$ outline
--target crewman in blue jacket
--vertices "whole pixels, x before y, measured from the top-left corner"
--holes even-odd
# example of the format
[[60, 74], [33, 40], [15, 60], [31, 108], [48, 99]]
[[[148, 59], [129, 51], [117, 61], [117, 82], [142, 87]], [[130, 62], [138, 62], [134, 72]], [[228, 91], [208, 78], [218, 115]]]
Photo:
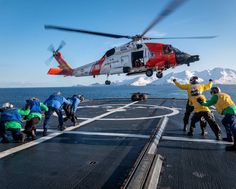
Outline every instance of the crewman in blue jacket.
[[48, 107], [48, 111], [46, 112], [45, 113], [45, 117], [43, 125], [44, 132], [43, 130], [43, 136], [46, 136], [47, 134], [47, 124], [50, 118], [54, 111], [58, 116], [59, 125], [58, 127], [61, 131], [65, 129], [65, 127], [63, 125], [63, 118], [62, 111], [61, 109], [63, 104], [70, 104], [70, 101], [69, 101], [64, 97], [61, 95], [61, 92], [57, 92], [53, 94], [43, 103]]
[[14, 107], [11, 103], [7, 102], [8, 103], [4, 103], [1, 108], [0, 127], [0, 137], [2, 137], [2, 143], [9, 143], [8, 133], [11, 133], [13, 139], [17, 142], [24, 142], [26, 134], [25, 136], [25, 134], [21, 132], [22, 124], [22, 117], [20, 116], [26, 116], [30, 113], [30, 109], [27, 107], [26, 109], [22, 109], [14, 108]]
[[30, 107], [30, 113], [26, 118], [25, 130], [23, 131], [28, 137], [32, 137], [32, 140], [35, 140], [36, 138], [36, 126], [40, 121], [42, 118], [42, 111], [48, 111], [48, 107], [45, 104], [41, 103], [37, 97], [33, 97], [30, 99], [26, 100], [26, 107]]
[[64, 111], [65, 111], [66, 117], [64, 118], [64, 122], [66, 122], [69, 118], [72, 122], [74, 127], [76, 125], [76, 121], [77, 117], [76, 116], [76, 112], [80, 103], [84, 100], [84, 97], [81, 95], [75, 95], [77, 94], [74, 95], [71, 97], [67, 99], [72, 103], [69, 105], [65, 104], [63, 107]]

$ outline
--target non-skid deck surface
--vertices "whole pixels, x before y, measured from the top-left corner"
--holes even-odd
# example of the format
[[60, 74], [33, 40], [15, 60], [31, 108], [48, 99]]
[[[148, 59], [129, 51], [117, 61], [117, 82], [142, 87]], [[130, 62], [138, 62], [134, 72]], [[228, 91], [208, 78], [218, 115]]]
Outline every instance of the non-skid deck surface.
[[[72, 130], [70, 120], [66, 124], [68, 129], [62, 133], [57, 130], [57, 117], [53, 117], [49, 123], [49, 134], [48, 138], [42, 137], [41, 129], [41, 125], [38, 126], [37, 140], [33, 142], [29, 141], [24, 144], [0, 144], [0, 177], [1, 189], [7, 188], [11, 189], [18, 188], [87, 188], [120, 188], [129, 174], [135, 162], [145, 145], [148, 143], [160, 120], [164, 116], [170, 116], [168, 121], [162, 138], [159, 144], [158, 153], [164, 157], [164, 162], [162, 168], [158, 186], [160, 188], [233, 188], [236, 169], [236, 153], [224, 151], [225, 143], [216, 144], [212, 132], [208, 126], [208, 134], [204, 139], [199, 135], [200, 130], [196, 129], [195, 135], [190, 138], [182, 130], [182, 119], [186, 100], [164, 99], [151, 99], [141, 102], [133, 103], [128, 99], [108, 99], [104, 100], [98, 100], [82, 103], [77, 113], [79, 118], [78, 123], [80, 124]], [[29, 147], [20, 148], [28, 144], [33, 144]], [[200, 139], [198, 142], [191, 139]], [[218, 121], [222, 118], [217, 117]], [[17, 152], [13, 153], [16, 148]], [[183, 141], [186, 139], [191, 141]], [[224, 129], [222, 129], [224, 136]]]

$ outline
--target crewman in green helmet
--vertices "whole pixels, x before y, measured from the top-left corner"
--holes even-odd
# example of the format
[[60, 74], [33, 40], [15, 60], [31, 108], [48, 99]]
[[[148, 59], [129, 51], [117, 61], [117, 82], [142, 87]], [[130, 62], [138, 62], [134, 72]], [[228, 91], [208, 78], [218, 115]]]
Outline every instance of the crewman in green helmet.
[[236, 151], [236, 106], [234, 102], [231, 98], [229, 94], [221, 92], [220, 88], [218, 87], [212, 87], [210, 91], [210, 92], [212, 96], [210, 100], [206, 102], [202, 101], [204, 100], [200, 98], [198, 98], [198, 102], [203, 106], [209, 106], [207, 107], [214, 105], [216, 109], [217, 112], [225, 116], [224, 117], [222, 120], [222, 123], [224, 126], [226, 130], [227, 137], [222, 139], [225, 141], [231, 142], [234, 141], [234, 144], [226, 147], [226, 151]]

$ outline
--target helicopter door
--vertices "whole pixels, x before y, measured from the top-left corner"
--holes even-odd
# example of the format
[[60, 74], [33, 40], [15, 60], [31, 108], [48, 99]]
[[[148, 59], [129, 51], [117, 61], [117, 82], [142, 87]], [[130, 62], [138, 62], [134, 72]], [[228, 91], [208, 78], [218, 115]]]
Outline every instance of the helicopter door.
[[129, 56], [127, 55], [125, 56], [121, 56], [121, 65], [124, 67], [130, 67], [129, 60]]
[[124, 55], [126, 56], [121, 56], [121, 65], [123, 68], [123, 73], [127, 73], [130, 72], [132, 65], [131, 67], [131, 63], [130, 60], [129, 55]]
[[145, 51], [141, 50], [143, 51], [132, 52], [131, 56], [132, 54], [132, 67], [135, 68], [141, 67], [144, 66], [144, 59], [143, 52]]

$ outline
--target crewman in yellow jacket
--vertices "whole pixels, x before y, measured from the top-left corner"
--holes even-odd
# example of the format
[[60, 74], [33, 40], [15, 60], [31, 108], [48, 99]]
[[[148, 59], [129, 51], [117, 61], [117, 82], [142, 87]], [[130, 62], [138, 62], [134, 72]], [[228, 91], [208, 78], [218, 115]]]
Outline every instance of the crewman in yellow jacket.
[[188, 94], [188, 101], [187, 101], [185, 114], [183, 119], [184, 125], [183, 131], [187, 131], [187, 126], [189, 122], [189, 118], [194, 109], [193, 105], [192, 104], [191, 90], [197, 89], [200, 93], [201, 94], [205, 91], [210, 89], [211, 88], [213, 84], [213, 80], [211, 79], [210, 79], [208, 84], [199, 84], [197, 76], [192, 76], [190, 79], [190, 83], [188, 84], [182, 84], [176, 81], [176, 79], [173, 79], [173, 81], [177, 87], [183, 90], [186, 90]]
[[216, 122], [214, 116], [208, 107], [204, 106], [203, 107], [200, 103], [199, 105], [198, 98], [200, 98], [204, 103], [206, 100], [205, 96], [201, 94], [199, 90], [195, 89], [194, 88], [191, 92], [191, 101], [195, 111], [191, 119], [190, 129], [188, 133], [189, 136], [193, 136], [193, 133], [195, 128], [195, 124], [201, 120], [205, 122], [205, 126], [206, 126], [206, 122], [208, 123], [214, 133], [216, 137], [216, 140], [220, 140], [221, 136], [221, 131], [219, 126]]
[[198, 102], [203, 106], [207, 106], [208, 107], [214, 105], [216, 109], [217, 112], [225, 116], [224, 117], [222, 120], [222, 123], [224, 126], [226, 130], [227, 137], [222, 139], [225, 141], [227, 141], [232, 142], [234, 138], [234, 144], [231, 146], [227, 146], [226, 149], [228, 151], [236, 151], [236, 106], [234, 102], [231, 98], [229, 94], [223, 93], [221, 91], [219, 87], [212, 87], [210, 92], [212, 96], [211, 99], [206, 102], [200, 98], [198, 98]]

